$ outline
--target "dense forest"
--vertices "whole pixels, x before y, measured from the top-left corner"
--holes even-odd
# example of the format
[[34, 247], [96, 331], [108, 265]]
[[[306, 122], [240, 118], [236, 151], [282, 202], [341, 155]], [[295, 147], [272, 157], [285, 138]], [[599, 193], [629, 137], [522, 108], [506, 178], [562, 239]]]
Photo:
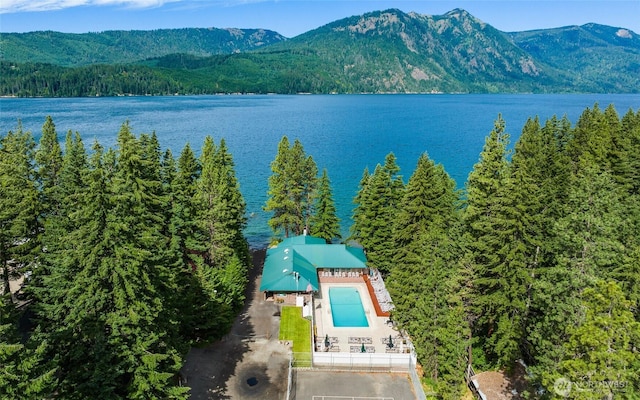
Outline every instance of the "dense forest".
[[[597, 105], [584, 111], [574, 127], [566, 118], [528, 119], [516, 144], [510, 145], [505, 121], [499, 115], [463, 191], [459, 191], [444, 169], [423, 153], [406, 183], [392, 153], [371, 172], [365, 169], [356, 195], [350, 239], [363, 245], [370, 265], [383, 273], [396, 308], [391, 317], [411, 336], [428, 385], [442, 399], [459, 399], [464, 389], [463, 373], [469, 361], [477, 370], [501, 369], [508, 373], [525, 364], [530, 398], [555, 398], [554, 385], [560, 377], [585, 390], [571, 390], [569, 398], [592, 399], [610, 398], [635, 399], [640, 393], [640, 309], [640, 111], [629, 110], [621, 118], [612, 105], [603, 110]], [[242, 303], [250, 259], [243, 233], [245, 209], [226, 144], [206, 137], [199, 159], [187, 144], [177, 159], [162, 150], [154, 133], [135, 136], [127, 123], [122, 125], [115, 148], [105, 149], [95, 142], [88, 152], [78, 133], [68, 132], [62, 149], [52, 119], [46, 119], [39, 145], [20, 126], [0, 138], [0, 251], [4, 294], [0, 308], [0, 398], [187, 398], [188, 389], [180, 385], [179, 370], [189, 345], [218, 338], [227, 331]], [[341, 239], [327, 170], [320, 175], [312, 157], [306, 154], [301, 143], [283, 136], [272, 164], [266, 210], [273, 214], [269, 222], [277, 237], [309, 232], [330, 242]], [[13, 302], [7, 287], [12, 273], [29, 275], [27, 287]]]
[[640, 36], [630, 30], [595, 24], [522, 32], [502, 32], [461, 9], [455, 9], [443, 15], [423, 15], [391, 9], [341, 19], [289, 39], [268, 30], [175, 29], [150, 31], [116, 31], [82, 34], [65, 34], [57, 32], [38, 32], [0, 35], [0, 96], [53, 97], [245, 93], [542, 93], [640, 93]]
[[[0, 257], [3, 289], [0, 307], [0, 398], [43, 399], [188, 398], [188, 388], [182, 386], [178, 374], [190, 345], [216, 339], [226, 334], [243, 303], [250, 257], [242, 231], [245, 224], [245, 206], [235, 176], [233, 160], [223, 140], [217, 144], [208, 136], [203, 144], [199, 160], [187, 144], [176, 160], [170, 151], [162, 152], [155, 134], [133, 135], [127, 122], [122, 125], [115, 148], [105, 149], [96, 141], [88, 152], [79, 134], [68, 132], [62, 149], [52, 119], [46, 119], [38, 146], [31, 135], [19, 126], [0, 138]], [[7, 289], [12, 276], [25, 274], [29, 279], [14, 303]], [[17, 318], [24, 313], [20, 332]]]
[[[429, 388], [444, 399], [459, 399], [465, 390], [463, 373], [469, 361], [477, 371], [498, 369], [512, 374], [524, 364], [529, 387], [528, 398], [554, 398], [556, 380], [563, 378], [577, 386], [568, 396], [581, 399], [636, 398], [640, 393], [640, 313], [637, 306], [640, 299], [640, 114], [630, 109], [621, 119], [612, 105], [603, 110], [597, 105], [584, 111], [574, 128], [566, 118], [551, 117], [543, 125], [537, 117], [527, 121], [516, 144], [511, 148], [505, 122], [499, 115], [464, 189], [459, 192], [446, 171], [423, 153], [406, 184], [392, 152], [372, 173], [365, 168], [355, 200], [350, 239], [365, 247], [369, 266], [383, 272], [395, 306], [391, 316], [412, 338]], [[323, 173], [323, 202], [309, 202], [310, 185], [317, 185], [317, 168], [297, 140], [291, 147], [286, 136], [280, 143], [269, 183], [269, 199], [265, 208], [274, 213], [269, 223], [280, 236], [300, 234], [306, 228], [329, 241], [338, 239], [338, 230], [325, 229], [336, 221], [327, 179]], [[307, 221], [328, 221], [315, 226]]]
[[502, 117], [498, 117], [462, 193], [456, 193], [454, 183], [442, 167], [423, 154], [407, 183], [403, 183], [393, 153], [371, 173], [365, 170], [357, 197], [351, 236], [365, 247], [370, 265], [384, 272], [396, 308], [391, 315], [411, 336], [429, 384], [445, 399], [459, 399], [465, 384], [461, 374], [469, 360], [477, 370], [501, 369], [512, 372], [520, 362], [526, 364], [531, 398], [556, 396], [553, 384], [562, 377], [583, 390], [571, 390], [570, 399], [635, 398], [640, 394], [640, 312], [637, 306], [640, 295], [640, 112], [628, 111], [621, 119], [612, 105], [603, 111], [598, 106], [585, 110], [573, 128], [565, 118], [552, 117], [543, 124], [536, 118], [528, 120], [512, 150]]

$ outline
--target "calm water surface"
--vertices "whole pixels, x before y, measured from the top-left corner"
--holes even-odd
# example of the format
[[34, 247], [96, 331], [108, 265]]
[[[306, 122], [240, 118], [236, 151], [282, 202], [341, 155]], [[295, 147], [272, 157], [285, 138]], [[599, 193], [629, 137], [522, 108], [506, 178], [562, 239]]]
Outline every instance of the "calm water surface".
[[528, 117], [539, 116], [542, 122], [554, 115], [561, 117], [566, 115], [574, 124], [584, 109], [598, 103], [602, 109], [612, 102], [621, 116], [631, 108], [636, 111], [640, 108], [640, 95], [595, 95], [350, 95], [141, 97], [45, 99], [0, 99], [0, 132], [4, 134], [16, 128], [18, 120], [38, 138], [46, 115], [52, 115], [62, 141], [67, 130], [79, 131], [88, 149], [95, 138], [106, 147], [114, 145], [121, 124], [128, 119], [136, 134], [156, 132], [163, 148], [170, 148], [176, 158], [187, 141], [198, 153], [206, 135], [212, 135], [217, 143], [223, 137], [234, 157], [238, 178], [247, 203], [248, 219], [247, 235], [253, 247], [265, 245], [271, 233], [267, 225], [268, 215], [261, 210], [265, 202], [270, 165], [282, 136], [287, 135], [292, 142], [296, 138], [300, 139], [307, 153], [313, 156], [320, 170], [327, 168], [345, 235], [351, 223], [352, 200], [365, 167], [372, 171], [390, 151], [395, 154], [406, 183], [411, 174], [419, 155], [425, 152], [438, 163], [442, 163], [459, 187], [463, 187], [469, 172], [477, 161], [486, 136], [491, 130], [498, 114], [502, 114], [514, 143]]

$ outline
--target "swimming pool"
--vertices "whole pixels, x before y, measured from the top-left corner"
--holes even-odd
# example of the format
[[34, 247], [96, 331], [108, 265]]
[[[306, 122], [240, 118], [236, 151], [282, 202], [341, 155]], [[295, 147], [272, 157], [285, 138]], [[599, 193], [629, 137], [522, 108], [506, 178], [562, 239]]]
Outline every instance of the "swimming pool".
[[369, 327], [360, 295], [358, 291], [355, 287], [329, 287], [329, 296], [334, 327]]

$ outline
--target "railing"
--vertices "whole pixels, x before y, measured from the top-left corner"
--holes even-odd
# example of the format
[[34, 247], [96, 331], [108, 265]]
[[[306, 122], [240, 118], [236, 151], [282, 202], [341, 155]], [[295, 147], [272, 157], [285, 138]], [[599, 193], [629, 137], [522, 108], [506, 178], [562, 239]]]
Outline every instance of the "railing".
[[293, 353], [290, 353], [289, 363], [288, 370], [288, 379], [286, 396], [285, 400], [290, 400], [291, 398], [291, 392], [293, 385], [293, 378], [292, 380], [293, 372]]
[[426, 400], [426, 395], [423, 388], [421, 380], [417, 373], [417, 369], [413, 357], [412, 359], [412, 365], [409, 371], [412, 384], [417, 400]]
[[350, 353], [340, 352], [336, 353], [330, 352], [313, 352], [313, 367], [319, 369], [325, 369], [351, 371], [407, 372], [411, 369], [412, 363], [412, 355], [408, 353]]

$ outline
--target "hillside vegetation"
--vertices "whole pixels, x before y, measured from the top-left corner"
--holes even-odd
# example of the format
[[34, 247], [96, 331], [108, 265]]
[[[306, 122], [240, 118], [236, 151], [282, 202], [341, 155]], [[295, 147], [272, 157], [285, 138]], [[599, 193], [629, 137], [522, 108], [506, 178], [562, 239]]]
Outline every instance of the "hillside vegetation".
[[2, 60], [0, 64], [0, 96], [66, 96], [246, 93], [563, 93], [571, 92], [640, 93], [640, 36], [629, 30], [593, 24], [535, 31], [504, 33], [459, 8], [438, 17], [392, 10], [373, 12], [336, 21], [288, 40], [274, 32], [261, 30], [245, 30], [193, 29], [125, 32], [117, 31], [95, 34], [75, 35], [46, 32], [2, 35]]
[[96, 64], [113, 64], [130, 63], [149, 58], [175, 53], [187, 53], [204, 57], [213, 55], [247, 51], [285, 40], [283, 36], [273, 31], [257, 29], [184, 28], [186, 29], [163, 29], [147, 31], [111, 31], [77, 34], [44, 31], [24, 33], [2, 33], [0, 37], [1, 59], [21, 63], [33, 62], [75, 67]]

